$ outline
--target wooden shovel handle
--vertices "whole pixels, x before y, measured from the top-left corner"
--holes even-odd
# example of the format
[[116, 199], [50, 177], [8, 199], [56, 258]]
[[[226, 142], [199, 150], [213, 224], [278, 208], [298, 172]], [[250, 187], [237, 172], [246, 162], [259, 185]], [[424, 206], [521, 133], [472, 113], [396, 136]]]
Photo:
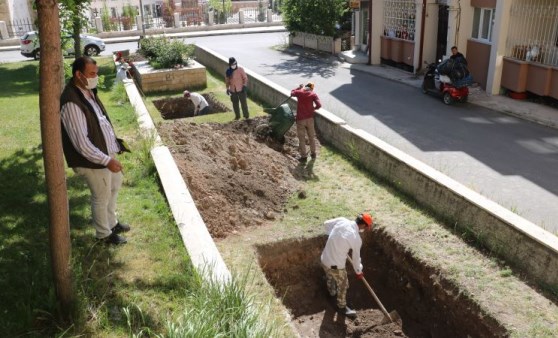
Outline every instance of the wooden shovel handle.
[[[364, 284], [367, 288], [382, 311], [387, 318], [389, 318], [393, 323], [393, 320], [390, 315], [385, 308], [371, 287], [365, 278], [363, 276], [362, 280]], [[347, 256], [350, 263], [353, 265], [353, 262], [350, 256]]]

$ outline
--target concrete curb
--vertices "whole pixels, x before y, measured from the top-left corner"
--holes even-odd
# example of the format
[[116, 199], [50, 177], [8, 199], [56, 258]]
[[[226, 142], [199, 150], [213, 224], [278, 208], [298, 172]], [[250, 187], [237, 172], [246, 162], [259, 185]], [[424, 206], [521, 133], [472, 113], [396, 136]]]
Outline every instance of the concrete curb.
[[183, 178], [175, 162], [169, 149], [163, 145], [152, 120], [140, 94], [133, 81], [129, 80], [124, 84], [130, 102], [134, 108], [142, 136], [152, 140], [154, 144], [151, 153], [168, 202], [181, 235], [185, 247], [195, 268], [207, 280], [212, 280], [227, 284], [231, 279], [231, 275], [216, 246], [199, 212]]

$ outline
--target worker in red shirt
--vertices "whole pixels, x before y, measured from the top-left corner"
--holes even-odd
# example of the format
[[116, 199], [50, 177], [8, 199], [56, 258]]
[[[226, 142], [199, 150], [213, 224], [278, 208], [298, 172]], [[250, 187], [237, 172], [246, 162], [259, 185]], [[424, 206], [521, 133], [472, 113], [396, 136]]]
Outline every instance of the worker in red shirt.
[[305, 85], [300, 84], [298, 88], [292, 90], [290, 95], [297, 98], [297, 107], [296, 118], [297, 134], [299, 141], [299, 152], [300, 156], [299, 161], [304, 164], [307, 160], [307, 153], [305, 136], [308, 135], [309, 142], [310, 146], [311, 158], [316, 159], [316, 148], [315, 137], [314, 118], [315, 110], [321, 108], [321, 103], [317, 94], [313, 91], [314, 87], [314, 83], [310, 82]]

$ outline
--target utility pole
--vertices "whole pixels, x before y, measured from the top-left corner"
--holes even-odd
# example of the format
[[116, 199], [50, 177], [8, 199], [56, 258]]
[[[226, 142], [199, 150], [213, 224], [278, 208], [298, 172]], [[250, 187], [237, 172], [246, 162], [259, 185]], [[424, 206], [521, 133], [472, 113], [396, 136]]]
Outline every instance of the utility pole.
[[142, 36], [145, 37], [145, 30], [144, 13], [143, 4], [142, 0], [140, 0], [140, 11], [142, 26]]

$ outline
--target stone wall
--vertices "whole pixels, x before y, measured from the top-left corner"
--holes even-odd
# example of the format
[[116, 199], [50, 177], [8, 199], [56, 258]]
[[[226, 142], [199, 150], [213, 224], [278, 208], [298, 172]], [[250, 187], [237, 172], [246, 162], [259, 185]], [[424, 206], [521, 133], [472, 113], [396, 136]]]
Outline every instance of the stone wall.
[[[367, 170], [391, 183], [395, 188], [413, 198], [424, 207], [432, 211], [460, 231], [469, 233], [475, 237], [478, 243], [504, 260], [509, 264], [542, 285], [558, 288], [558, 238], [552, 234], [482, 196], [432, 168], [362, 130], [349, 127], [344, 120], [320, 108], [316, 116], [316, 128], [322, 139], [343, 153], [358, 155], [358, 160]], [[270, 106], [275, 106], [289, 97], [291, 92], [246, 69], [249, 79], [249, 93], [256, 96]], [[223, 74], [227, 66], [228, 57], [222, 56], [208, 49], [197, 47], [195, 54], [198, 60], [210, 69]], [[237, 61], [242, 65], [242, 60]]]

